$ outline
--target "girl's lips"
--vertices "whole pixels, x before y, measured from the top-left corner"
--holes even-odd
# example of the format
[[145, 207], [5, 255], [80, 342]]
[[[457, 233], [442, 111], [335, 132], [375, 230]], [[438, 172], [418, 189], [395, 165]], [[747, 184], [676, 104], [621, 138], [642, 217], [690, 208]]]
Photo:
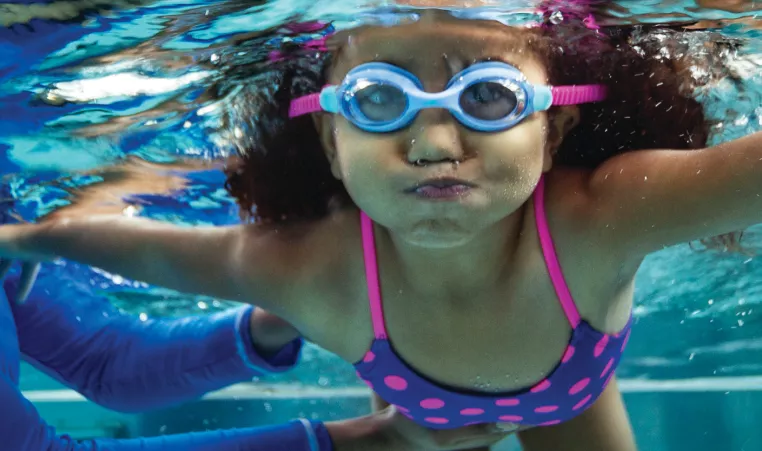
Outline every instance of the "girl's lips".
[[461, 197], [468, 193], [472, 188], [468, 186], [460, 184], [444, 187], [438, 187], [430, 185], [425, 185], [418, 188], [414, 191], [415, 194], [425, 198], [434, 199], [448, 199]]
[[447, 178], [441, 179], [433, 179], [422, 182], [407, 190], [408, 193], [428, 199], [445, 200], [459, 198], [468, 194], [475, 185], [463, 180]]

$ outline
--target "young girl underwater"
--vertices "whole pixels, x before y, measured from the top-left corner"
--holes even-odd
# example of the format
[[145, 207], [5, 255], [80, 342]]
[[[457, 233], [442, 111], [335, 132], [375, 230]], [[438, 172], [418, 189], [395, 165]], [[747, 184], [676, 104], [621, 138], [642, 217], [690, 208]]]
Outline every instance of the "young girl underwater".
[[631, 45], [628, 34], [575, 27], [513, 28], [494, 21], [458, 19], [443, 11], [424, 11], [417, 20], [393, 27], [369, 26], [340, 33], [277, 55], [262, 83], [238, 162], [228, 167], [228, 188], [253, 223], [229, 227], [185, 227], [128, 217], [69, 218], [0, 228], [0, 256], [11, 259], [34, 260], [65, 257], [155, 285], [255, 304], [291, 322], [305, 337], [353, 363], [359, 375], [381, 398], [421, 425], [440, 430], [494, 422], [513, 424], [525, 450], [631, 451], [636, 447], [614, 374], [630, 335], [634, 275], [645, 256], [663, 247], [738, 231], [762, 221], [762, 137], [760, 133], [708, 148], [709, 123], [689, 89], [690, 75], [646, 46]]

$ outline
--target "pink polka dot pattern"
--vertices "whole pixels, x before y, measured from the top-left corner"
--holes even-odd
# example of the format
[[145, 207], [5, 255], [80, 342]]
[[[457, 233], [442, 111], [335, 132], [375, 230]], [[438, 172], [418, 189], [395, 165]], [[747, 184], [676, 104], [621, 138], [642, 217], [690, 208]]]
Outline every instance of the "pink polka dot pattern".
[[624, 339], [621, 346], [620, 351], [620, 352], [624, 352], [624, 350], [628, 342], [630, 336], [631, 330], [632, 329], [628, 329]]
[[594, 351], [594, 355], [596, 358], [598, 357], [603, 353], [607, 346], [609, 341], [609, 336], [605, 334], [595, 346]]
[[393, 376], [387, 376], [383, 379], [386, 386], [394, 390], [401, 391], [407, 389], [408, 385], [407, 381], [402, 377], [391, 375]]
[[438, 424], [442, 425], [443, 424], [448, 424], [449, 422], [450, 421], [446, 418], [436, 417], [428, 417], [423, 420], [427, 422], [427, 423]]
[[473, 393], [469, 390], [453, 390], [435, 383], [436, 375], [419, 375], [395, 354], [388, 340], [380, 337], [374, 341], [371, 352], [366, 353], [364, 359], [355, 365], [359, 376], [386, 401], [397, 406], [401, 413], [422, 426], [432, 429], [452, 429], [472, 424], [501, 422], [509, 423], [518, 427], [547, 426], [561, 423], [575, 417], [593, 405], [613, 376], [620, 359], [622, 346], [629, 336], [629, 325], [618, 335], [604, 335], [593, 328], [583, 319], [573, 333], [560, 361], [547, 377], [527, 387], [497, 394], [491, 393]]
[[600, 378], [603, 378], [609, 371], [613, 366], [614, 364], [614, 358], [611, 358], [606, 365], [603, 370], [600, 376]]
[[445, 402], [440, 399], [432, 398], [428, 398], [430, 399], [424, 399], [424, 400], [420, 402], [420, 406], [425, 409], [439, 409], [445, 406]]
[[572, 410], [576, 411], [580, 409], [586, 405], [592, 398], [592, 395], [588, 395], [579, 402], [573, 406]]
[[549, 380], [545, 379], [530, 389], [531, 394], [532, 393], [538, 393], [542, 392], [546, 390], [551, 387], [551, 383]]
[[514, 415], [503, 415], [498, 417], [498, 421], [499, 420], [503, 422], [518, 422], [523, 421], [523, 417], [522, 416]]
[[500, 407], [506, 407], [517, 406], [520, 404], [520, 400], [515, 398], [508, 398], [504, 399], [500, 399], [495, 402], [496, 405]]
[[572, 386], [570, 390], [569, 391], [569, 395], [576, 395], [587, 387], [591, 380], [590, 378], [584, 378]]
[[569, 345], [566, 350], [562, 358], [562, 363], [566, 363], [571, 360], [575, 352], [575, 347], [571, 345]]

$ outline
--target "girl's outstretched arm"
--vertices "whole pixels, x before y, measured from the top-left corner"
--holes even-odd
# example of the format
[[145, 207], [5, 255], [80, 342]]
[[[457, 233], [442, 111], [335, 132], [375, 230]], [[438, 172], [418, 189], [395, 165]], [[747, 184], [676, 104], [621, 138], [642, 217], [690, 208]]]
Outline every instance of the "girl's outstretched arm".
[[628, 152], [608, 160], [579, 183], [578, 195], [585, 210], [579, 217], [587, 217], [588, 225], [599, 233], [611, 250], [619, 252], [624, 259], [639, 260], [647, 254], [667, 246], [742, 230], [762, 222], [762, 131], [746, 137], [705, 149], [685, 151], [663, 150], [649, 150]]
[[295, 325], [306, 315], [304, 304], [305, 294], [316, 295], [316, 285], [331, 268], [326, 262], [327, 254], [336, 254], [325, 249], [332, 246], [330, 234], [336, 239], [331, 223], [326, 226], [312, 224], [273, 228], [256, 224], [219, 227], [187, 227], [143, 219], [115, 215], [49, 220], [39, 224], [17, 224], [0, 226], [0, 258], [27, 260], [48, 260], [61, 257], [73, 260], [133, 279], [183, 292], [200, 294], [257, 305]]

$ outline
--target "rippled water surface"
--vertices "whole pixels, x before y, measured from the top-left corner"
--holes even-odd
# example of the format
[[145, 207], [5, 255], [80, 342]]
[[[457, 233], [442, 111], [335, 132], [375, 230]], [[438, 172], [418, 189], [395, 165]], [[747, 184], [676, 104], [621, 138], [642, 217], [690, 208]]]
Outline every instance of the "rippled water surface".
[[[68, 211], [73, 202], [89, 211], [114, 211], [191, 224], [227, 224], [238, 220], [236, 207], [222, 187], [223, 178], [215, 168], [233, 149], [230, 143], [243, 121], [236, 116], [235, 99], [242, 89], [267, 89], [245, 75], [247, 66], [257, 64], [269, 49], [251, 43], [258, 32], [293, 20], [331, 20], [340, 29], [367, 23], [398, 23], [413, 18], [419, 8], [442, 2], [406, 0], [403, 10], [392, 2], [348, 0], [303, 0], [217, 2], [190, 0], [124, 3], [125, 9], [100, 10], [108, 3], [90, 0], [64, 2], [30, 11], [21, 6], [0, 9], [0, 47], [0, 166], [14, 196], [20, 199], [15, 213], [27, 220]], [[762, 242], [753, 229], [744, 238], [750, 255], [697, 251], [684, 244], [651, 256], [637, 278], [636, 309], [637, 329], [619, 375], [628, 377], [681, 378], [698, 376], [762, 374], [762, 295], [758, 282], [762, 277], [762, 260], [752, 255]], [[703, 30], [664, 50], [666, 56], [696, 51], [704, 62], [690, 69], [703, 86], [696, 93], [716, 122], [714, 143], [762, 129], [762, 11], [754, 11], [749, 2], [674, 1], [617, 2], [599, 23], [679, 24]], [[103, 291], [125, 310], [146, 315], [177, 315], [213, 311], [230, 305], [214, 299], [188, 296], [127, 281], [108, 274], [58, 264], [50, 267], [55, 276], [89, 277], [94, 290]], [[529, 1], [448, 1], [445, 6], [469, 17], [490, 17], [516, 26], [539, 20]], [[343, 363], [312, 348], [299, 371], [280, 377], [324, 385], [331, 383], [355, 383], [353, 373]], [[710, 35], [736, 40], [739, 48], [714, 49], [706, 47]], [[108, 195], [94, 194], [99, 182], [117, 182]], [[56, 23], [43, 23], [34, 17], [61, 20]], [[723, 10], [714, 8], [718, 2], [728, 6]]]

